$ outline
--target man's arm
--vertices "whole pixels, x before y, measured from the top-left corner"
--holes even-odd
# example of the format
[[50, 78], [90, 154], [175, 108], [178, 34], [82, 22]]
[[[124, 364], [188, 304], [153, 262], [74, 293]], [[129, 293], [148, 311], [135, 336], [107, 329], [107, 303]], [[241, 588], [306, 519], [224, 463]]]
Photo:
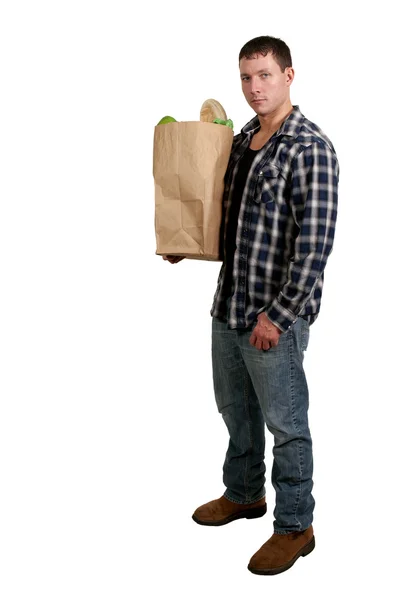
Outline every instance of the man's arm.
[[286, 332], [297, 319], [299, 314], [311, 296], [315, 286], [325, 267], [328, 257], [332, 251], [337, 214], [339, 167], [336, 156], [326, 144], [316, 143], [301, 151], [292, 163], [291, 202], [294, 219], [299, 229], [294, 246], [294, 257], [290, 265], [288, 280], [272, 303], [265, 311], [268, 319], [282, 331]]

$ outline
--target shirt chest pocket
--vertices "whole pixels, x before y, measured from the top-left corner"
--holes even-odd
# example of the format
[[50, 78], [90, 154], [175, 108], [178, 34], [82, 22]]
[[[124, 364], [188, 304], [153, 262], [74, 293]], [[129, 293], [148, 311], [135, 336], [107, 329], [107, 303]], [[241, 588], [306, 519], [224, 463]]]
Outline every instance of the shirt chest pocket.
[[276, 202], [283, 186], [283, 181], [280, 168], [277, 165], [269, 164], [263, 167], [258, 174], [258, 176], [254, 201], [259, 204], [267, 204]]

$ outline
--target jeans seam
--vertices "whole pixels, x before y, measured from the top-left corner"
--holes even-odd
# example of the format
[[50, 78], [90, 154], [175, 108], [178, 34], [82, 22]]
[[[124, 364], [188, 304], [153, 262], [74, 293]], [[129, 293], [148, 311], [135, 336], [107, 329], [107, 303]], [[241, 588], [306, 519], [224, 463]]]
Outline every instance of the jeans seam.
[[[290, 381], [291, 403], [291, 407], [292, 421], [296, 430], [299, 435], [303, 435], [301, 431], [297, 424], [295, 407], [294, 375], [293, 340], [293, 336], [291, 336], [289, 346], [289, 369]], [[301, 527], [301, 523], [299, 521], [297, 517], [297, 510], [301, 499], [302, 489], [303, 458], [302, 445], [301, 440], [298, 440], [299, 450], [299, 466], [300, 474], [299, 486], [297, 492], [295, 504], [294, 506], [293, 517], [297, 524]]]
[[260, 496], [259, 497], [252, 500], [247, 501], [249, 502], [243, 501], [239, 501], [235, 499], [232, 498], [227, 492], [227, 490], [226, 490], [223, 495], [226, 498], [232, 502], [238, 504], [252, 504], [256, 502], [257, 502], [263, 498], [265, 498], [266, 494], [262, 492]]
[[245, 466], [245, 473], [244, 477], [245, 487], [245, 493], [246, 501], [249, 501], [250, 494], [249, 493], [250, 477], [249, 458], [251, 457], [253, 448], [253, 444], [252, 425], [250, 415], [249, 402], [248, 381], [249, 375], [246, 368], [244, 383], [244, 397], [245, 409], [248, 421], [249, 436], [250, 444], [250, 449], [246, 457]]

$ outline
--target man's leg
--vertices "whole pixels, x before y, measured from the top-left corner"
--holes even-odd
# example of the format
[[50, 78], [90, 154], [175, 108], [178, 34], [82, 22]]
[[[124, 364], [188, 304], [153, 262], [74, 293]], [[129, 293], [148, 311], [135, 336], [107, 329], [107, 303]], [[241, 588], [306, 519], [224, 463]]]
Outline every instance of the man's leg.
[[227, 324], [213, 318], [212, 333], [212, 352], [214, 389], [217, 406], [228, 429], [230, 438], [223, 469], [224, 476], [223, 481], [227, 489], [224, 494], [229, 500], [239, 503], [246, 503], [255, 502], [265, 495], [265, 477], [264, 452], [265, 448], [264, 421], [262, 411], [254, 390], [249, 374], [242, 356], [242, 350], [239, 344], [239, 333], [235, 330], [228, 329]]
[[223, 525], [240, 518], [257, 518], [266, 514], [265, 489], [265, 474], [264, 455], [265, 443], [263, 414], [242, 357], [242, 353], [238, 343], [238, 332], [229, 330], [226, 323], [213, 318], [212, 333], [212, 351], [214, 390], [218, 408], [228, 429], [230, 438], [223, 469], [223, 479], [226, 489], [222, 497], [198, 507], [192, 517], [198, 523], [204, 525]]
[[304, 352], [307, 348], [309, 336], [309, 324], [300, 317], [290, 330], [280, 336], [278, 345], [267, 351], [260, 351], [250, 345], [248, 332], [241, 336], [242, 355], [251, 377], [253, 385], [262, 408], [266, 425], [274, 436], [272, 482], [276, 492], [276, 504], [274, 514], [274, 533], [249, 560], [248, 569], [255, 574], [268, 575], [278, 574], [290, 568], [299, 557], [308, 555], [316, 547], [312, 524], [314, 501], [312, 494], [312, 475], [313, 471], [312, 444], [308, 423], [308, 390], [303, 366]]
[[303, 366], [304, 352], [307, 348], [309, 336], [309, 326], [306, 320], [299, 318], [290, 330], [280, 336], [278, 345], [267, 351], [260, 351], [249, 344], [250, 332], [246, 332], [239, 337], [242, 356], [251, 378], [257, 396], [260, 402], [267, 427], [274, 437], [272, 481], [276, 494], [276, 500], [274, 528], [275, 533], [282, 534], [306, 530], [312, 523], [315, 502], [312, 494], [313, 480], [313, 468], [312, 443], [308, 422], [308, 389]]

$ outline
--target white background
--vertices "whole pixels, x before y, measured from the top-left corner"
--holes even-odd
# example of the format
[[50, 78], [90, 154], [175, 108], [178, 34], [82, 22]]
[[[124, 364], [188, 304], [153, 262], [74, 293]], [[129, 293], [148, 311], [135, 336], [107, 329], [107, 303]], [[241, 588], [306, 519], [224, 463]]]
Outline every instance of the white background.
[[[2, 2], [0, 11], [1, 103], [0, 334], [1, 353], [0, 484], [0, 597], [4, 600], [173, 598], [177, 599], [310, 598], [396, 597], [393, 568], [396, 555], [396, 391], [395, 384], [397, 291], [396, 246], [396, 56], [394, 22], [388, 2], [296, 2], [165, 4], [79, 0], [23, 2]], [[190, 517], [198, 505], [223, 494], [222, 467], [228, 436], [213, 399], [210, 356], [210, 309], [220, 264], [187, 260], [177, 265], [166, 264], [155, 253], [152, 151], [154, 125], [167, 113], [179, 120], [197, 120], [203, 100], [216, 97], [223, 105], [238, 131], [253, 115], [240, 90], [238, 55], [243, 44], [259, 34], [281, 37], [291, 49], [296, 76], [291, 91], [292, 101], [333, 140], [341, 169], [338, 224], [334, 249], [327, 266], [321, 314], [312, 328], [305, 362], [310, 392], [310, 423], [313, 437], [316, 550], [284, 574], [269, 578], [252, 575], [246, 567], [251, 555], [272, 535], [273, 486], [267, 485], [268, 513], [262, 520], [237, 521], [224, 528], [198, 527]], [[267, 467], [270, 474], [272, 440], [268, 435]]]

